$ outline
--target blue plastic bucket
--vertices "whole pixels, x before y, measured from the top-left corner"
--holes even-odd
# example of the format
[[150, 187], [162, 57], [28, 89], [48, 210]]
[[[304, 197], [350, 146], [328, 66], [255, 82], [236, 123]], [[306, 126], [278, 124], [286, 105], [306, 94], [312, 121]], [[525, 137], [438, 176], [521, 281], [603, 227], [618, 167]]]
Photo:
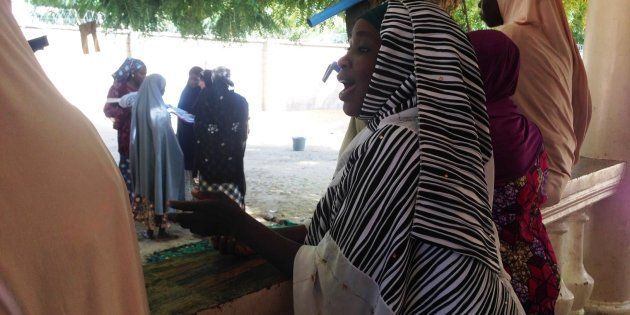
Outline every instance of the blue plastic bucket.
[[293, 151], [304, 151], [305, 147], [305, 143], [306, 139], [303, 137], [293, 137]]

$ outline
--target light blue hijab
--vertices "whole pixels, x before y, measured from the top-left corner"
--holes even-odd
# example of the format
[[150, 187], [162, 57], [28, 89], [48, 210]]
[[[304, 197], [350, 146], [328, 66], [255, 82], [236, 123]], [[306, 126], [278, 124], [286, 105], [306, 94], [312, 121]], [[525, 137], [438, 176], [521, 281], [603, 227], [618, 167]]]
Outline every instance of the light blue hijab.
[[[156, 215], [164, 215], [167, 200], [184, 200], [184, 165], [183, 154], [171, 125], [170, 117], [162, 97], [166, 83], [164, 78], [158, 74], [153, 74], [146, 77], [139, 89], [135, 103], [132, 109], [132, 114], [130, 148], [130, 158], [134, 191], [135, 195], [147, 198], [153, 204]], [[173, 208], [167, 211], [172, 212]]]

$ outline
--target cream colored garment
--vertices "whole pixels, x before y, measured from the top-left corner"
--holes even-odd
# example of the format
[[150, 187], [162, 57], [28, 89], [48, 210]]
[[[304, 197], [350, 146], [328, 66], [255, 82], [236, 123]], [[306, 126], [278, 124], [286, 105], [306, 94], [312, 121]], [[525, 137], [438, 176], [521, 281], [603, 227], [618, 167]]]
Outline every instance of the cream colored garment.
[[39, 65], [11, 13], [3, 1], [0, 8], [0, 159], [0, 280], [4, 283], [5, 299], [0, 301], [0, 314], [14, 314], [8, 301], [15, 301], [23, 314], [148, 314], [148, 308], [137, 242], [126, 189], [119, 171], [92, 124], [60, 95]]
[[349, 123], [348, 128], [345, 135], [340, 148], [339, 153], [339, 158], [346, 148], [355, 137], [358, 134], [368, 125], [365, 122], [355, 117], [351, 117]]
[[558, 202], [569, 179], [573, 165], [577, 162], [581, 145], [584, 139], [591, 115], [591, 101], [584, 66], [569, 27], [561, 0], [497, 0], [505, 24], [498, 28], [514, 41], [520, 50], [521, 66], [517, 90], [513, 98], [524, 114], [536, 124], [542, 132], [544, 144], [549, 156], [549, 175], [545, 188], [548, 199], [547, 205], [552, 205]]
[[308, 315], [313, 314], [394, 314], [382, 298], [377, 283], [354, 266], [345, 256], [328, 232], [317, 246], [301, 246], [295, 258], [293, 277], [293, 294], [294, 314]]

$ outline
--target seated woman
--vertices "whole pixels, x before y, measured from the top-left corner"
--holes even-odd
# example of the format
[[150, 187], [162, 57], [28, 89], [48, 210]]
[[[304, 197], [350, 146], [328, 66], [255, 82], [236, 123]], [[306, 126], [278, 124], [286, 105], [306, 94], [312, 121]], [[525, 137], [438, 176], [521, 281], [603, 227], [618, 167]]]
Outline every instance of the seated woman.
[[497, 30], [483, 30], [469, 33], [469, 38], [476, 52], [481, 75], [483, 80], [495, 162], [495, 182], [493, 208], [493, 219], [497, 226], [501, 245], [501, 255], [505, 270], [510, 274], [512, 285], [527, 313], [536, 314], [553, 314], [555, 303], [559, 293], [559, 277], [557, 261], [546, 230], [542, 222], [541, 209], [546, 200], [543, 189], [548, 169], [546, 152], [543, 148], [542, 136], [537, 126], [520, 113], [517, 105], [510, 98], [515, 92], [519, 74], [519, 49], [507, 36]]
[[162, 98], [165, 88], [165, 80], [160, 74], [152, 74], [145, 79], [141, 86], [132, 109], [130, 154], [132, 175], [135, 198], [134, 199], [133, 210], [135, 219], [144, 222], [147, 227], [147, 237], [153, 239], [155, 227], [158, 228], [157, 239], [172, 238], [166, 231], [166, 221], [165, 212], [171, 210], [166, 205], [167, 199], [184, 199], [184, 167], [183, 154], [171, 125], [170, 116]]
[[[357, 115], [368, 124], [369, 134], [358, 143], [318, 204], [303, 242], [293, 240], [297, 233], [287, 238], [270, 230], [245, 213], [230, 199], [190, 202], [172, 202], [173, 207], [193, 213], [178, 214], [177, 219], [182, 225], [199, 234], [232, 234], [251, 247], [293, 279], [293, 299], [296, 314], [326, 313], [331, 314], [401, 313], [518, 314], [522, 311], [498, 256], [498, 240], [492, 219], [483, 167], [490, 158], [491, 147], [481, 81], [474, 59], [474, 53], [465, 35], [441, 8], [425, 1], [392, 1], [388, 3], [381, 29], [381, 48], [373, 44], [378, 42], [378, 32], [365, 23], [356, 23], [348, 54], [358, 58], [377, 50], [377, 63], [366, 95]], [[344, 93], [352, 93], [357, 87], [350, 77], [344, 77], [343, 65], [339, 77], [346, 78]]]

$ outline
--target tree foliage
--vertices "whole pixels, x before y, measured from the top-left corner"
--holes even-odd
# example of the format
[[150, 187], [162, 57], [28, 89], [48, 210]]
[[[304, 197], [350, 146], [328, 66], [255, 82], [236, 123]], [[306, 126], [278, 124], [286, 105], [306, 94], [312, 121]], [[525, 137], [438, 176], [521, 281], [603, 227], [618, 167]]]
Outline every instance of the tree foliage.
[[563, 0], [569, 24], [575, 39], [578, 44], [582, 45], [584, 44], [586, 24], [586, 15], [588, 4], [588, 0]]
[[[585, 24], [588, 0], [562, 0], [564, 5], [568, 21], [574, 37], [577, 43], [581, 45], [584, 43], [585, 32], [586, 22]], [[453, 17], [462, 27], [465, 31], [467, 29], [466, 16], [466, 10], [468, 16], [469, 24], [472, 31], [476, 30], [487, 29], [487, 27], [480, 17], [480, 10], [478, 6], [479, 0], [463, 0], [461, 5], [453, 12]], [[463, 5], [463, 1], [465, 1], [465, 6]]]
[[88, 21], [96, 20], [105, 29], [130, 29], [141, 32], [177, 31], [185, 36], [198, 36], [211, 35], [218, 39], [231, 40], [242, 39], [249, 35], [279, 35], [287, 38], [304, 32], [307, 27], [306, 18], [331, 4], [334, 0], [212, 0], [27, 0], [33, 5], [46, 8], [37, 15], [40, 19], [71, 24], [78, 24]]
[[488, 28], [482, 20], [481, 21], [480, 10], [478, 6], [479, 0], [463, 0], [456, 10], [452, 14], [454, 20], [466, 31], [468, 31], [468, 26], [470, 26], [470, 31], [480, 30]]
[[[250, 35], [266, 36], [270, 35], [293, 39], [297, 39], [310, 32], [305, 21], [309, 16], [322, 10], [337, 0], [128, 0], [28, 0], [32, 5], [48, 8], [39, 17], [46, 20], [62, 21], [73, 25], [95, 20], [108, 29], [130, 29], [141, 32], [168, 31], [176, 31], [185, 36], [196, 36], [211, 35], [218, 39], [229, 40], [242, 39]], [[584, 35], [587, 0], [563, 0], [569, 23], [576, 41], [581, 45], [584, 40]], [[466, 30], [468, 24], [471, 30], [487, 29], [479, 14], [478, 0], [460, 0], [466, 2], [453, 12], [454, 19]], [[326, 22], [315, 31], [340, 27], [341, 23]]]

